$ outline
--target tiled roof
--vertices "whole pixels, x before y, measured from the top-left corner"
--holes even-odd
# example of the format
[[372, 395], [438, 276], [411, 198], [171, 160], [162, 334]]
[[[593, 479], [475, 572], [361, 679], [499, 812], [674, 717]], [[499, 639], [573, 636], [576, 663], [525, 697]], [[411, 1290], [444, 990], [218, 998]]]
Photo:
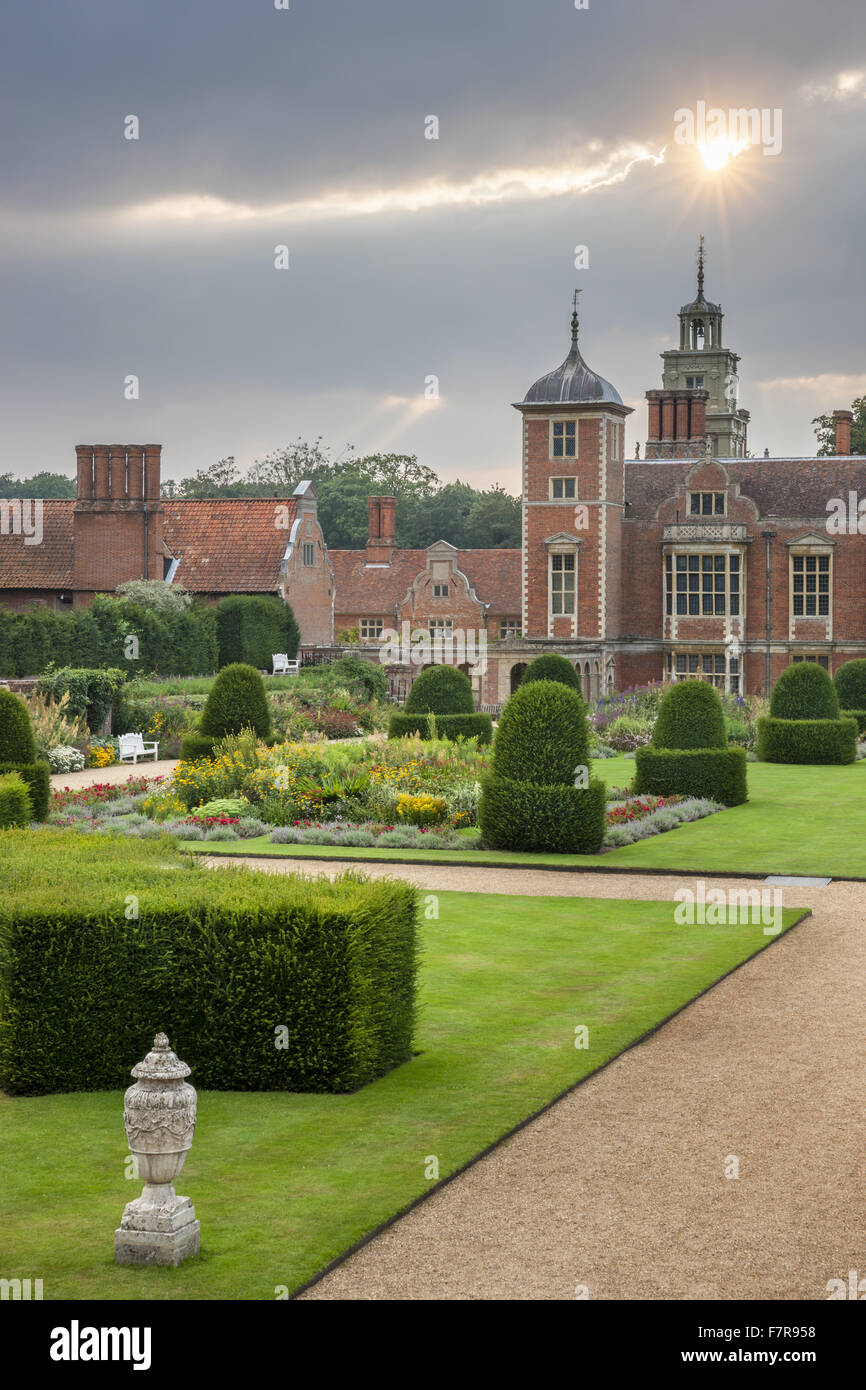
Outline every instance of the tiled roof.
[[[403, 599], [416, 576], [426, 567], [427, 555], [425, 550], [397, 550], [390, 566], [367, 566], [365, 550], [329, 550], [335, 578], [335, 615], [387, 614]], [[517, 549], [469, 549], [457, 551], [457, 565], [474, 589], [480, 602], [490, 605], [490, 614], [517, 615], [521, 612], [521, 552]]]
[[218, 593], [273, 592], [278, 588], [281, 561], [289, 540], [289, 529], [296, 513], [296, 499], [243, 499], [164, 500], [164, 540], [166, 549], [180, 561], [173, 582], [191, 592]]
[[[180, 560], [173, 582], [194, 593], [276, 592], [279, 583], [281, 562], [289, 539], [289, 528], [296, 515], [296, 499], [247, 499], [168, 500], [164, 501], [164, 540], [167, 551]], [[23, 534], [0, 535], [0, 589], [39, 589], [60, 590], [72, 587], [73, 531], [74, 500], [47, 500], [43, 502], [43, 539], [39, 545], [26, 545]], [[281, 525], [277, 527], [277, 508], [285, 509], [279, 515]]]
[[[26, 538], [22, 533], [0, 535], [0, 589], [42, 589], [61, 590], [72, 587], [73, 517], [74, 500], [42, 500], [42, 541], [37, 544], [25, 544]], [[24, 520], [28, 518], [28, 500], [23, 500]]]
[[[859, 497], [866, 496], [866, 456], [831, 457], [823, 458], [786, 459], [744, 458], [720, 460], [733, 483], [739, 483], [740, 495], [752, 499], [758, 507], [762, 520], [783, 519], [810, 519], [827, 517], [827, 503], [834, 497], [847, 498], [848, 490], [856, 491]], [[628, 461], [625, 472], [626, 520], [653, 521], [658, 505], [672, 495], [694, 465], [705, 460]]]

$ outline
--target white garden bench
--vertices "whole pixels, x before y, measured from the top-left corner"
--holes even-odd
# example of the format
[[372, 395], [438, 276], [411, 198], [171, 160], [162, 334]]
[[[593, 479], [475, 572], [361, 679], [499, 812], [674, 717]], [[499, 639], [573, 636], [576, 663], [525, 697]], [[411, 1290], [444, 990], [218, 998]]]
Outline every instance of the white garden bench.
[[118, 737], [118, 758], [121, 763], [131, 761], [135, 764], [141, 758], [152, 757], [154, 761], [158, 761], [158, 742], [145, 743], [141, 733], [128, 733]]
[[281, 654], [272, 654], [273, 674], [299, 675], [299, 663], [298, 659], [290, 660], [286, 653]]

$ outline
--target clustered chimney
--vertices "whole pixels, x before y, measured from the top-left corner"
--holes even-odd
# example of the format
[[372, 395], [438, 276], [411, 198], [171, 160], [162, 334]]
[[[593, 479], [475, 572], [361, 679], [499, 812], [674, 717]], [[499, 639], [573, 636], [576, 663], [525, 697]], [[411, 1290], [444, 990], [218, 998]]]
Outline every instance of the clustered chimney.
[[702, 456], [706, 451], [706, 408], [709, 392], [704, 389], [666, 390], [655, 389], [645, 392], [648, 403], [648, 436], [644, 454], [645, 458], [684, 458]]
[[160, 499], [161, 445], [80, 445], [76, 447], [77, 469], [77, 495], [74, 511], [74, 545], [73, 588], [82, 593], [110, 592], [128, 579], [163, 579], [163, 514]]
[[368, 497], [368, 537], [366, 547], [366, 565], [388, 565], [392, 562], [393, 552], [396, 546], [395, 519], [396, 499], [393, 495], [382, 497]]
[[841, 456], [849, 456], [851, 452], [851, 428], [854, 418], [852, 410], [838, 409], [833, 412], [835, 431], [835, 454]]

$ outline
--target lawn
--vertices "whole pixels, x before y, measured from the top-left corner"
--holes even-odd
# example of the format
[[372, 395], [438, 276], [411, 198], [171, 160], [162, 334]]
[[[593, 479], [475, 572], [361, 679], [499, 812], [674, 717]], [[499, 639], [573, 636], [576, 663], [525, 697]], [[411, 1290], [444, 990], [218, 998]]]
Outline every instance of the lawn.
[[[177, 1190], [192, 1197], [202, 1224], [202, 1254], [175, 1270], [115, 1267], [112, 1238], [126, 1201], [139, 1194], [139, 1183], [124, 1181], [125, 1142], [120, 1091], [0, 1100], [0, 1185], [4, 1194], [3, 1275], [43, 1279], [45, 1299], [274, 1299], [279, 1288], [294, 1290], [372, 1229], [432, 1188], [424, 1168], [434, 1156], [444, 1179], [534, 1112], [626, 1048], [751, 955], [774, 942], [759, 926], [676, 927], [671, 903], [441, 893], [422, 899], [422, 908], [439, 916], [421, 923], [420, 1016], [415, 1059], [352, 1096], [202, 1092], [195, 1142]], [[589, 1048], [575, 1048], [576, 1026], [589, 1027]], [[800, 911], [785, 911], [784, 931], [805, 915]]]
[[[184, 848], [210, 854], [233, 854], [364, 861], [463, 863], [568, 868], [639, 869], [690, 873], [793, 874], [866, 879], [866, 764], [866, 760], [845, 766], [810, 766], [752, 763], [748, 766], [749, 802], [632, 845], [596, 855], [550, 855], [458, 850], [433, 851], [360, 849], [342, 850], [334, 846], [273, 846], [266, 837], [236, 842], [188, 843]], [[592, 772], [616, 787], [628, 784], [634, 774], [634, 759], [620, 758], [595, 761]]]

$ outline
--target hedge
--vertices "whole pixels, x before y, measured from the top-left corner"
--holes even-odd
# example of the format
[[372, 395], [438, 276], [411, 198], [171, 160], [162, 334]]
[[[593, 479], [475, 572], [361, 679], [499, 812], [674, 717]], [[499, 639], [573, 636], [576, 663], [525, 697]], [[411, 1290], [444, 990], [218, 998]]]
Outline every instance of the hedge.
[[15, 827], [26, 827], [32, 819], [32, 805], [27, 785], [18, 773], [13, 772], [0, 776], [0, 828]]
[[633, 787], [634, 795], [650, 794], [662, 796], [679, 795], [711, 799], [727, 806], [743, 805], [748, 799], [746, 750], [741, 747], [678, 750], [657, 748], [651, 745], [635, 750], [636, 771]]
[[405, 704], [405, 711], [408, 715], [432, 712], [436, 714], [472, 714], [476, 709], [470, 680], [459, 668], [446, 665], [436, 665], [421, 672], [410, 689]]
[[0, 762], [0, 774], [17, 773], [28, 786], [32, 807], [32, 818], [36, 821], [44, 821], [48, 814], [51, 791], [51, 771], [49, 763], [45, 761], [35, 761], [31, 763]]
[[272, 655], [283, 652], [294, 660], [300, 641], [300, 632], [291, 607], [276, 595], [230, 595], [215, 604], [219, 667], [242, 662], [261, 670], [272, 670]]
[[194, 732], [183, 735], [181, 741], [181, 759], [189, 762], [213, 757], [215, 746], [218, 740], [198, 733]]
[[841, 706], [847, 710], [861, 710], [866, 707], [866, 659], [855, 659], [845, 663], [836, 670], [832, 679]]
[[[192, 1082], [201, 1089], [350, 1092], [411, 1058], [416, 986], [416, 891], [401, 881], [367, 881], [349, 873], [332, 882], [226, 869], [217, 874], [177, 861], [167, 840], [125, 844], [120, 857], [112, 837], [91, 837], [74, 831], [0, 831], [0, 1084], [11, 1094], [27, 1095], [126, 1088], [131, 1066], [148, 1052], [155, 1031], [166, 1031], [176, 1051], [192, 1068]], [[36, 834], [45, 872], [30, 878]]]
[[157, 670], [164, 675], [207, 675], [217, 669], [218, 652], [214, 609], [196, 600], [184, 612], [158, 612], [127, 599], [108, 595], [98, 595], [88, 609], [59, 614], [41, 606], [25, 613], [16, 613], [0, 608], [0, 677], [40, 676], [50, 664], [87, 668], [120, 667], [130, 675]]
[[601, 847], [605, 833], [606, 787], [600, 779], [591, 779], [587, 787], [579, 789], [571, 785], [545, 785], [523, 782], [488, 774], [482, 781], [482, 794], [479, 805], [479, 823], [485, 847], [518, 851], [564, 853], [596, 853]]
[[28, 708], [25, 702], [19, 697], [6, 689], [0, 688], [0, 760], [16, 763], [30, 763], [36, 760], [36, 746]]
[[[488, 744], [492, 741], [493, 729], [491, 716], [483, 713], [473, 714], [438, 714], [434, 716], [437, 736], [454, 740], [460, 737], [478, 739], [479, 744]], [[424, 738], [428, 737], [430, 714], [409, 714], [397, 712], [391, 715], [388, 730], [388, 738], [397, 738], [417, 734]]]
[[856, 717], [844, 717], [837, 719], [782, 719], [769, 716], [758, 720], [758, 734], [757, 753], [761, 761], [795, 764], [847, 764], [855, 761], [858, 728]]
[[561, 683], [579, 692], [581, 691], [580, 679], [574, 665], [559, 654], [550, 653], [539, 656], [529, 663], [522, 679], [522, 683], [540, 680], [549, 680]]
[[73, 714], [85, 716], [88, 727], [92, 734], [99, 735], [114, 704], [118, 699], [126, 678], [126, 672], [119, 668], [97, 669], [62, 667], [58, 669], [49, 669], [40, 679], [36, 688], [38, 692], [51, 696], [55, 701], [59, 701], [65, 693], [69, 696], [68, 707]]
[[857, 724], [859, 734], [866, 733], [866, 709], [842, 709], [840, 712], [840, 718], [845, 719], [854, 719]]

